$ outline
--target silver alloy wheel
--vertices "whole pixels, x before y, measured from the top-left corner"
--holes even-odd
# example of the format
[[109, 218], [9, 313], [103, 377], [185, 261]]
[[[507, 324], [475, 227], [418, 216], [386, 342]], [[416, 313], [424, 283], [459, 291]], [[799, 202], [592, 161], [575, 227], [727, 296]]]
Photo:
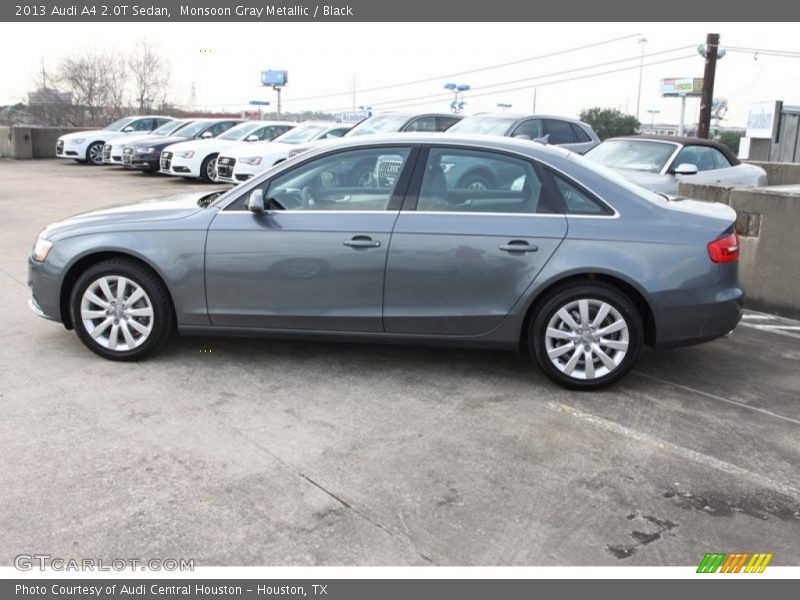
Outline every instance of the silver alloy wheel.
[[132, 350], [142, 345], [148, 338], [153, 330], [154, 320], [154, 311], [149, 297], [142, 287], [134, 281], [123, 276], [110, 275], [98, 278], [87, 287], [81, 299], [81, 317], [84, 328], [95, 341], [106, 349], [119, 352]]
[[481, 191], [488, 190], [487, 185], [482, 181], [473, 181], [467, 185], [465, 189], [476, 191]]
[[556, 311], [548, 323], [545, 335], [545, 348], [549, 359], [556, 368], [569, 377], [582, 380], [593, 380], [606, 376], [618, 368], [624, 359], [629, 347], [629, 332], [628, 323], [620, 312], [610, 304], [599, 299], [583, 298], [571, 301]]
[[217, 176], [216, 163], [216, 159], [213, 159], [207, 162], [206, 169], [206, 174], [209, 180], [216, 181]]
[[99, 144], [95, 143], [89, 147], [89, 158], [92, 163], [96, 165], [102, 164], [103, 160], [103, 144]]

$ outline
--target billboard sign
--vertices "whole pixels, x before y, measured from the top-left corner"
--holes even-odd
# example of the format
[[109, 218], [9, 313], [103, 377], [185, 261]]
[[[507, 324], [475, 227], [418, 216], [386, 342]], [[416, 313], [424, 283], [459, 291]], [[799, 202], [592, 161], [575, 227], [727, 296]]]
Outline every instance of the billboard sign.
[[694, 96], [701, 96], [703, 88], [703, 78], [666, 78], [661, 80], [660, 85], [660, 92], [662, 96], [667, 97]]
[[778, 101], [753, 102], [750, 106], [747, 123], [746, 136], [749, 138], [772, 139], [780, 113], [782, 102]]
[[261, 81], [262, 85], [267, 86], [279, 87], [284, 86], [288, 83], [288, 71], [284, 70], [268, 70], [266, 71], [262, 71], [261, 76]]

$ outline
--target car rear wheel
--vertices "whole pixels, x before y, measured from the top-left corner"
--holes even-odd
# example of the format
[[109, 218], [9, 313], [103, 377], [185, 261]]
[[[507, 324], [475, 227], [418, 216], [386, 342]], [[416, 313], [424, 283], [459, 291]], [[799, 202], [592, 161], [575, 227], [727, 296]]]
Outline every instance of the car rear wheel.
[[148, 269], [133, 261], [125, 259], [110, 259], [92, 266], [81, 275], [73, 288], [70, 303], [73, 323], [80, 339], [90, 350], [105, 358], [124, 361], [139, 360], [156, 351], [164, 344], [173, 328], [173, 312], [168, 292], [162, 281]]
[[214, 183], [216, 180], [216, 164], [217, 154], [212, 154], [205, 158], [201, 165], [200, 174], [201, 180], [206, 183]]
[[529, 337], [530, 350], [537, 363], [547, 376], [563, 386], [579, 390], [595, 390], [616, 382], [630, 370], [639, 355], [643, 339], [642, 318], [633, 302], [616, 288], [598, 283], [582, 283], [554, 290], [544, 299], [532, 322]]
[[98, 166], [103, 165], [103, 150], [104, 142], [94, 142], [87, 148], [86, 155], [86, 161], [93, 165]]

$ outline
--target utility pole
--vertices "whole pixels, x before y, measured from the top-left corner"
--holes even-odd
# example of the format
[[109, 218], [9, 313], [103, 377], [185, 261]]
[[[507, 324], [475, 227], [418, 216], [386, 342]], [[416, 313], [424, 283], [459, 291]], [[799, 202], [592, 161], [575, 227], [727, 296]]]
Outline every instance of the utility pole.
[[638, 41], [639, 44], [641, 44], [641, 50], [639, 70], [639, 76], [637, 98], [636, 118], [640, 121], [640, 109], [641, 91], [642, 85], [643, 67], [643, 63], [645, 51], [645, 47], [648, 40], [644, 37], [641, 37]]
[[705, 64], [698, 130], [697, 134], [699, 138], [709, 139], [713, 96], [717, 58], [720, 39], [720, 34], [707, 34], [705, 53]]
[[533, 100], [532, 111], [534, 114], [536, 112], [537, 94], [537, 88], [534, 88], [533, 96]]

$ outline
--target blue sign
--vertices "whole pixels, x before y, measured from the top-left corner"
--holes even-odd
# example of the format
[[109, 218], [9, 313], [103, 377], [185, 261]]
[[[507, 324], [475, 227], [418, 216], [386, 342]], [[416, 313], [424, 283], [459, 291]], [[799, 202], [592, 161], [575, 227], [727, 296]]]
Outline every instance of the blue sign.
[[268, 70], [261, 73], [261, 84], [267, 86], [277, 86], [275, 87], [285, 86], [288, 82], [288, 71], [282, 70]]
[[371, 111], [365, 110], [360, 111], [351, 111], [339, 113], [335, 115], [337, 121], [342, 122], [349, 123], [353, 123], [358, 122], [370, 117], [372, 115]]

